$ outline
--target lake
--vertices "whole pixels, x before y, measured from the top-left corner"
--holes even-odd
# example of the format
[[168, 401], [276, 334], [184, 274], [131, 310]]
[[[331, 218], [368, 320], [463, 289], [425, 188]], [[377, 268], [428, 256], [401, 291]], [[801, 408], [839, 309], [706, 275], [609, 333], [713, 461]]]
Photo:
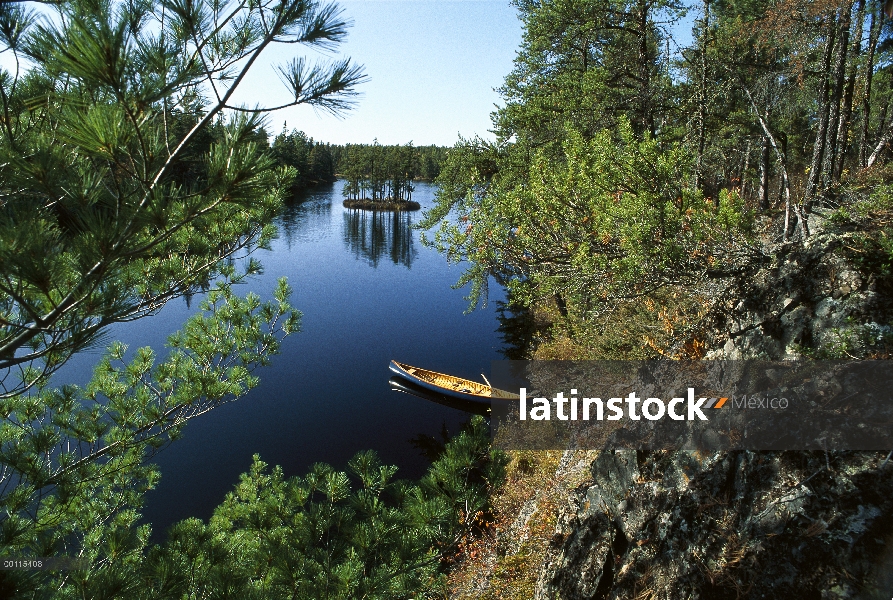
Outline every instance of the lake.
[[[287, 338], [271, 366], [254, 371], [262, 383], [239, 401], [228, 403], [188, 423], [181, 438], [154, 457], [162, 473], [158, 487], [147, 494], [144, 513], [157, 541], [169, 525], [190, 515], [207, 519], [258, 453], [267, 464], [281, 465], [286, 475], [303, 474], [314, 462], [327, 462], [342, 470], [355, 452], [374, 448], [386, 463], [399, 465], [398, 477], [419, 477], [429, 463], [411, 441], [419, 435], [438, 436], [443, 428], [454, 434], [470, 414], [391, 390], [388, 384], [390, 359], [481, 381], [480, 373], [490, 374], [490, 361], [502, 359], [504, 346], [494, 301], [503, 300], [503, 289], [491, 285], [490, 306], [465, 315], [467, 290], [450, 289], [462, 273], [462, 265], [449, 266], [443, 256], [419, 243], [420, 233], [410, 228], [422, 213], [376, 213], [344, 209], [340, 182], [310, 190], [302, 200], [289, 203], [275, 222], [279, 232], [270, 249], [251, 253], [263, 265], [264, 273], [235, 288], [240, 296], [251, 290], [269, 299], [278, 278], [285, 276], [294, 290], [291, 303], [303, 313], [302, 331]], [[151, 345], [163, 355], [165, 338], [199, 309], [197, 297], [188, 304], [184, 299], [172, 301], [157, 315], [111, 328], [106, 340], [122, 340], [132, 347]], [[77, 355], [56, 380], [76, 378], [82, 382], [99, 355], [95, 352]], [[435, 186], [419, 182], [412, 196], [424, 209], [433, 205]]]

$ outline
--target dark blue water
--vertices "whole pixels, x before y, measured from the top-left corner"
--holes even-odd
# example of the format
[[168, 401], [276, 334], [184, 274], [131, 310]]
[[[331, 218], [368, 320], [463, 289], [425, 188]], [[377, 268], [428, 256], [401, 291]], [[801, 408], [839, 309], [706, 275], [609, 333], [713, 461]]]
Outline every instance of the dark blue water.
[[[448, 267], [444, 257], [420, 244], [418, 232], [410, 229], [421, 213], [373, 213], [343, 209], [340, 182], [313, 190], [303, 202], [290, 204], [276, 222], [280, 234], [270, 249], [252, 253], [264, 266], [264, 273], [236, 289], [241, 296], [251, 290], [269, 299], [278, 277], [286, 276], [294, 290], [291, 303], [303, 313], [301, 332], [287, 338], [272, 365], [255, 371], [262, 383], [244, 397], [188, 422], [183, 436], [155, 457], [162, 474], [159, 486], [147, 494], [144, 514], [157, 535], [177, 520], [192, 516], [207, 518], [250, 465], [254, 453], [270, 464], [281, 465], [287, 475], [303, 474], [312, 463], [323, 461], [344, 469], [347, 460], [360, 450], [375, 449], [386, 462], [401, 467], [398, 476], [417, 477], [423, 473], [428, 462], [409, 441], [420, 434], [437, 436], [444, 425], [453, 433], [470, 417], [467, 413], [390, 390], [388, 364], [392, 359], [477, 380], [482, 372], [489, 374], [490, 361], [500, 359], [503, 345], [495, 312], [492, 307], [467, 314], [466, 290], [450, 289], [461, 275], [461, 266]], [[175, 330], [199, 307], [195, 298], [189, 308], [183, 299], [170, 303], [158, 315], [113, 328], [107, 339], [121, 339], [133, 347], [151, 345], [163, 354], [165, 337]], [[86, 373], [99, 355], [80, 354], [65, 370]], [[412, 196], [426, 208], [433, 203], [434, 187], [420, 182]]]

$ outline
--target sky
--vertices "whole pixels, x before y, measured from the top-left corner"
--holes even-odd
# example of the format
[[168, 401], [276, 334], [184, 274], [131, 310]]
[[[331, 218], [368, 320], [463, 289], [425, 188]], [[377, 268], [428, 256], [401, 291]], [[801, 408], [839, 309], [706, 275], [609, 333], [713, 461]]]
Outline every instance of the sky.
[[[490, 115], [501, 102], [497, 89], [511, 70], [522, 39], [522, 25], [510, 0], [337, 0], [344, 18], [351, 23], [346, 40], [332, 54], [293, 44], [275, 45], [265, 51], [232, 98], [233, 102], [249, 106], [278, 106], [294, 99], [274, 67], [303, 54], [310, 63], [347, 57], [364, 66], [368, 80], [356, 88], [360, 92], [353, 109], [337, 117], [309, 106], [290, 107], [269, 114], [266, 129], [275, 136], [284, 128], [303, 131], [317, 141], [333, 143], [370, 143], [376, 139], [382, 144], [454, 145], [460, 136], [468, 138], [478, 135], [492, 140]], [[691, 16], [674, 26], [674, 36], [680, 44], [690, 40]], [[14, 65], [9, 52], [0, 54], [0, 66], [13, 71]]]
[[311, 62], [349, 55], [354, 62], [364, 65], [368, 81], [357, 88], [361, 92], [354, 109], [338, 118], [308, 106], [298, 106], [274, 112], [268, 117], [268, 131], [277, 135], [284, 127], [301, 130], [318, 141], [336, 143], [370, 143], [376, 138], [381, 144], [454, 145], [460, 138], [478, 135], [492, 139], [490, 114], [501, 100], [496, 90], [512, 67], [512, 62], [521, 42], [521, 24], [508, 0], [339, 0], [344, 16], [353, 22], [346, 41], [333, 55], [288, 44], [266, 51], [235, 99], [247, 105], [275, 105], [289, 101], [289, 93], [273, 68], [301, 51]]

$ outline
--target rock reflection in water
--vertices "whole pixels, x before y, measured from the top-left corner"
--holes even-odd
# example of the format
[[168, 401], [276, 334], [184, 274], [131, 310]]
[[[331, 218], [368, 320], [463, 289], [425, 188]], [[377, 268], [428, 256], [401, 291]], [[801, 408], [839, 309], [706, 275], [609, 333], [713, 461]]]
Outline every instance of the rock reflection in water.
[[393, 263], [410, 267], [417, 254], [413, 244], [412, 217], [411, 213], [400, 211], [372, 211], [351, 209], [344, 212], [344, 241], [347, 248], [355, 257], [364, 259], [373, 266], [377, 266], [384, 257], [388, 257]]

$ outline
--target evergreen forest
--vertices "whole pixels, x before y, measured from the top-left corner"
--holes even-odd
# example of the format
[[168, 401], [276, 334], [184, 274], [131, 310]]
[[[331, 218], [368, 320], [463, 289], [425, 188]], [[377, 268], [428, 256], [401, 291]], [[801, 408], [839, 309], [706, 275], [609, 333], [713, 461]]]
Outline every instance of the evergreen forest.
[[[507, 287], [510, 307], [535, 323], [527, 358], [704, 358], [719, 314], [736, 306], [735, 282], [834, 231], [835, 250], [858, 265], [884, 296], [893, 292], [893, 59], [893, 25], [880, 0], [514, 0], [524, 39], [499, 91], [503, 102], [492, 115], [493, 138], [460, 139], [454, 147], [324, 143], [296, 129], [270, 136], [266, 114], [302, 103], [336, 115], [352, 108], [367, 74], [349, 58], [311, 59], [309, 52], [338, 49], [350, 24], [338, 5], [314, 0], [261, 0], [241, 3], [200, 0], [64, 0], [0, 3], [0, 45], [11, 66], [0, 72], [0, 553], [14, 558], [72, 557], [80, 567], [66, 570], [0, 570], [0, 598], [213, 598], [374, 599], [443, 597], [448, 576], [473, 542], [493, 532], [493, 494], [504, 484], [509, 457], [491, 447], [486, 420], [477, 417], [443, 447], [419, 481], [403, 481], [371, 451], [360, 452], [342, 469], [319, 463], [297, 478], [257, 458], [207, 522], [193, 517], [175, 524], [161, 543], [151, 543], [152, 525], [139, 522], [145, 496], [162, 475], [150, 459], [183, 434], [189, 420], [246, 395], [302, 321], [284, 279], [267, 299], [235, 287], [263, 269], [254, 259], [233, 267], [233, 255], [270, 244], [273, 219], [296, 191], [341, 177], [349, 199], [411, 199], [414, 180], [435, 180], [438, 204], [422, 219], [428, 242], [465, 270], [456, 286], [469, 286], [471, 307], [486, 303], [492, 282]], [[88, 384], [57, 386], [51, 377], [75, 354], [103, 345], [109, 326], [153, 315], [170, 300], [206, 290], [200, 311], [170, 338], [167, 356], [113, 342], [99, 359]], [[291, 98], [282, 106], [243, 107], [232, 99], [265, 49], [286, 44], [298, 55], [275, 67]], [[806, 356], [889, 358], [883, 335], [869, 342], [816, 349], [804, 338], [798, 347]]]
[[[874, 264], [872, 273], [885, 279], [890, 258], [888, 165], [893, 137], [891, 42], [893, 27], [882, 2], [706, 0], [692, 4], [665, 0], [626, 2], [607, 0], [515, 0], [524, 28], [523, 43], [500, 91], [504, 103], [491, 117], [496, 139], [460, 139], [440, 171], [439, 207], [429, 213], [423, 226], [434, 230], [429, 241], [466, 269], [458, 285], [470, 285], [472, 306], [486, 301], [487, 284], [493, 278], [509, 287], [513, 305], [535, 310], [542, 358], [703, 357], [716, 315], [726, 310], [733, 283], [774, 259], [770, 244], [788, 250], [808, 247], [815, 235], [833, 224], [855, 241], [844, 244], [861, 264]], [[693, 24], [691, 36], [683, 34], [681, 22]]]

